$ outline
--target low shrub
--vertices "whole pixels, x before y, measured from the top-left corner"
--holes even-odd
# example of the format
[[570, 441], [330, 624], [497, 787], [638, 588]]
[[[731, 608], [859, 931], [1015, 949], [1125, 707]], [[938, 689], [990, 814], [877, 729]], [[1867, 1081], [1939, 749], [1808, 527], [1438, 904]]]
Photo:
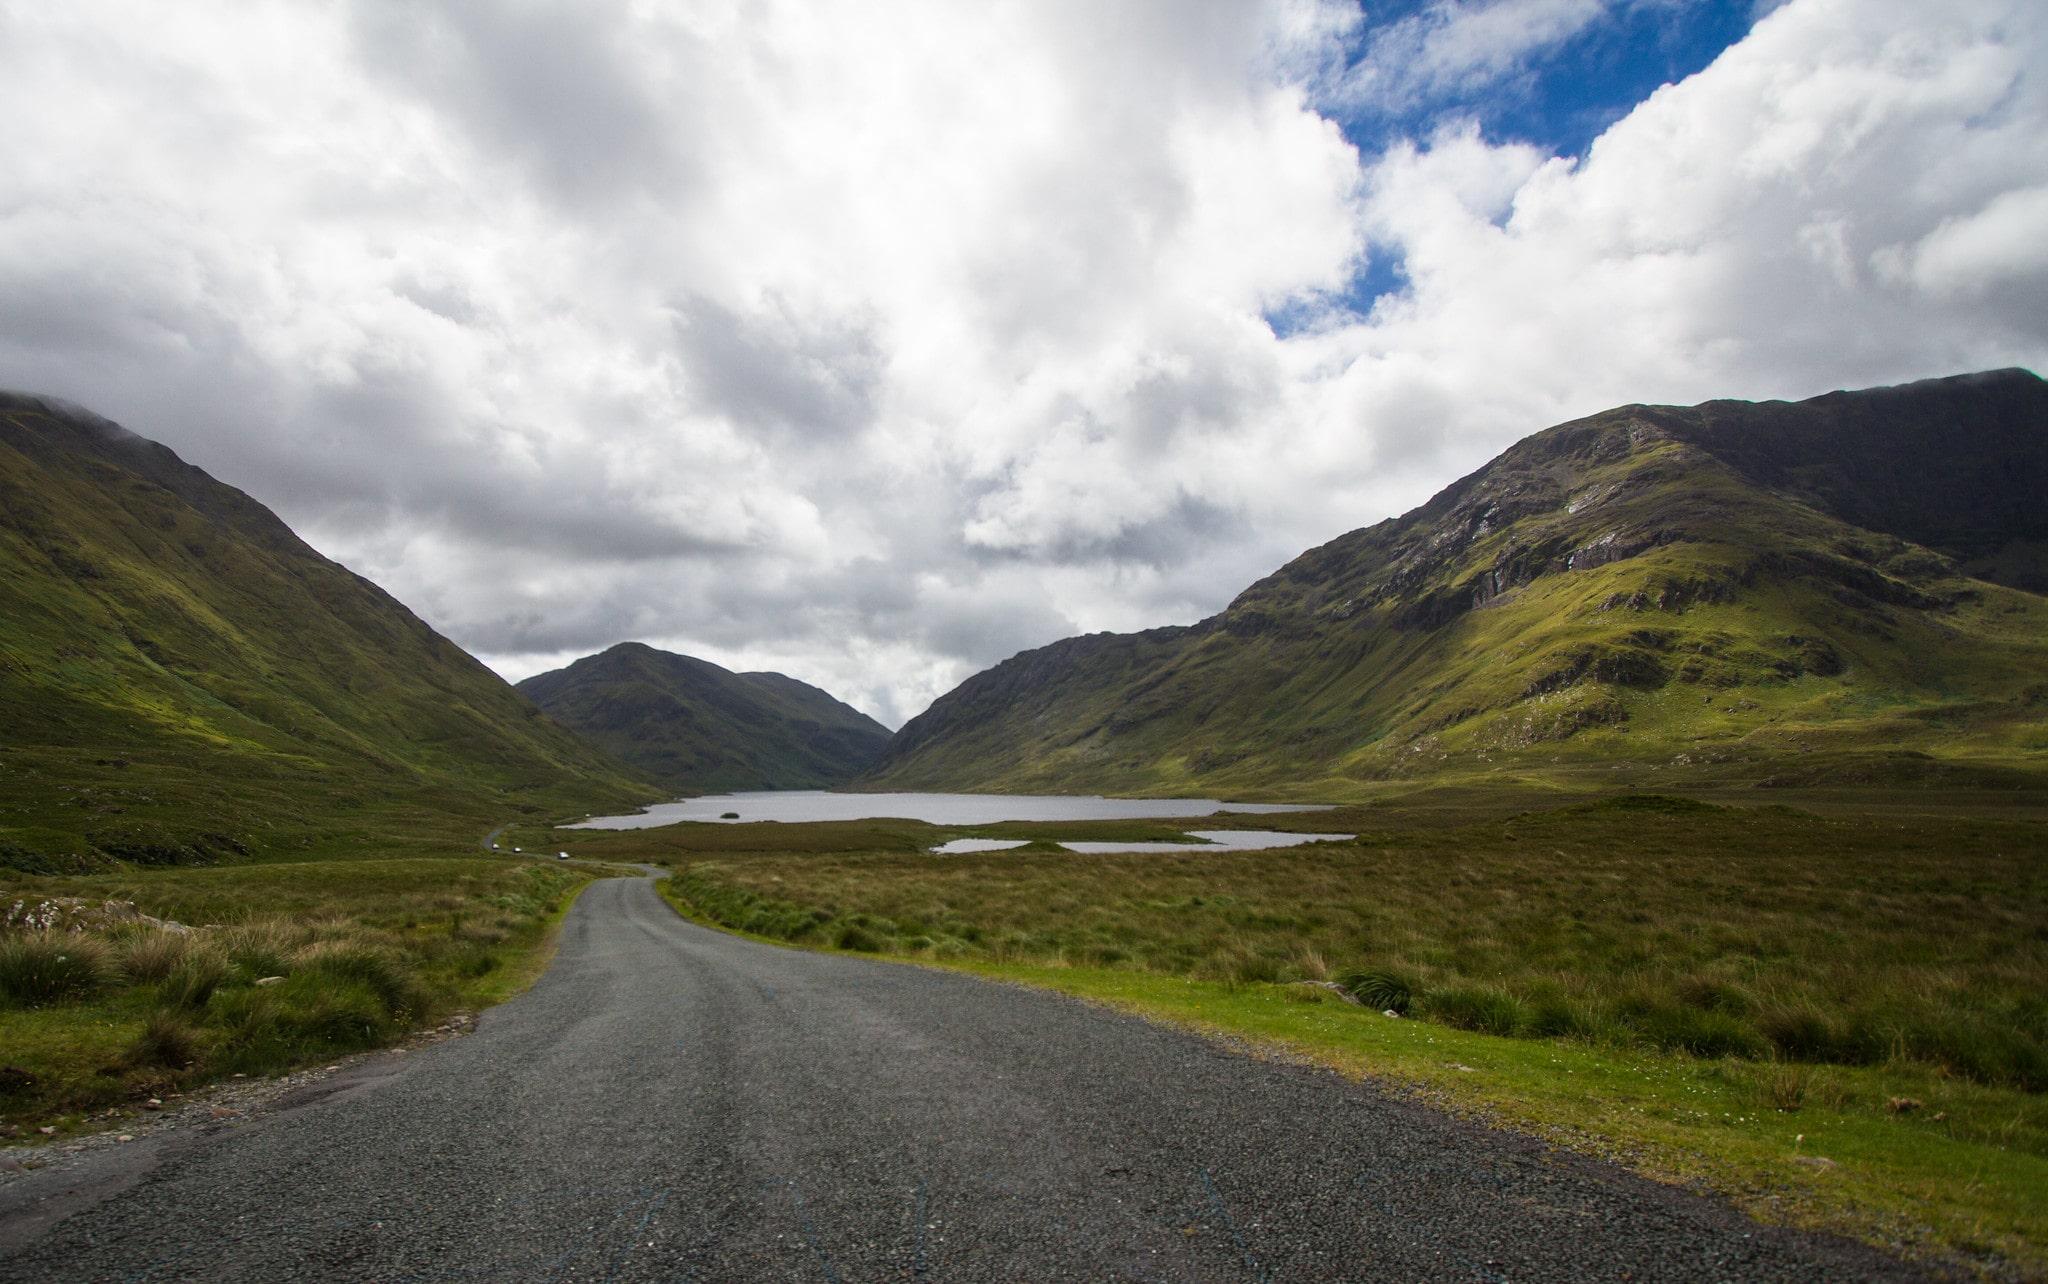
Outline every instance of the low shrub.
[[117, 982], [119, 974], [108, 946], [95, 937], [74, 933], [13, 932], [0, 941], [0, 994], [17, 1006], [33, 1007], [89, 997]]

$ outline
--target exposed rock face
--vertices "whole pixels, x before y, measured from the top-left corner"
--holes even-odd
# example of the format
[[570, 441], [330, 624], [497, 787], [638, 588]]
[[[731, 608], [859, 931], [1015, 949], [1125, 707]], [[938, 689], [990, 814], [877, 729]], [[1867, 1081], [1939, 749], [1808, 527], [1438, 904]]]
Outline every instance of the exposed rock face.
[[671, 789], [686, 791], [825, 787], [845, 783], [871, 768], [891, 738], [888, 729], [815, 687], [777, 673], [734, 673], [705, 661], [626, 642], [560, 670], [526, 679], [518, 688], [559, 721]]
[[[1070, 639], [1020, 655], [970, 679], [900, 731], [874, 780], [897, 786], [1102, 788], [1210, 787], [1413, 773], [1415, 765], [1599, 738], [1609, 753], [1675, 688], [1767, 690], [1757, 710], [1801, 704], [1798, 721], [1872, 730], [1849, 695], [1880, 692], [1900, 709], [1965, 701], [1995, 722], [2026, 706], [2048, 654], [2014, 629], [2042, 611], [2048, 548], [2048, 384], [2016, 369], [1786, 403], [1711, 402], [1695, 407], [1626, 406], [1533, 435], [1413, 511], [1314, 548], [1247, 589], [1222, 613], [1193, 627]], [[1746, 726], [1659, 715], [1655, 752], [1668, 757], [1710, 738], [1710, 761], [1763, 753]], [[1577, 692], [1568, 709], [1520, 707]]]

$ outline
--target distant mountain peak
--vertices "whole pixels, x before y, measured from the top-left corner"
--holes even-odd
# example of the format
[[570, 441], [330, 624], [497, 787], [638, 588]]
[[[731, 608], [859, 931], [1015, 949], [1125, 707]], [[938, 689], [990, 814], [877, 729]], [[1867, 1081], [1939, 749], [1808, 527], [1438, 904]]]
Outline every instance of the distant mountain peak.
[[827, 787], [845, 783], [868, 770], [891, 738], [888, 729], [816, 687], [779, 673], [734, 673], [712, 662], [630, 641], [519, 683], [519, 689], [562, 723], [673, 789], [705, 792], [740, 789]]

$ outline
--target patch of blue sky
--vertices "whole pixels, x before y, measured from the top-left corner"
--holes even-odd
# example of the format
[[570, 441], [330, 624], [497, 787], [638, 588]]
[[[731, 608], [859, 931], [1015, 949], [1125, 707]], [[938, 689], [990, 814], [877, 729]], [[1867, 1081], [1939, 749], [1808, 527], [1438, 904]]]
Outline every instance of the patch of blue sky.
[[1375, 245], [1361, 271], [1353, 277], [1344, 291], [1335, 295], [1297, 296], [1264, 311], [1263, 319], [1274, 334], [1281, 339], [1321, 328], [1348, 314], [1362, 315], [1370, 310], [1373, 299], [1402, 290], [1407, 284], [1404, 260], [1396, 247]]
[[[1429, 44], [1459, 23], [1500, 6], [1542, 7], [1547, 0], [1493, 0], [1489, 3], [1448, 0], [1389, 0], [1367, 6], [1367, 19], [1354, 36], [1348, 64], [1322, 108], [1368, 160], [1402, 139], [1425, 142], [1447, 124], [1476, 123], [1483, 137], [1494, 143], [1526, 142], [1555, 155], [1581, 160], [1600, 134], [1662, 86], [1694, 75], [1743, 37], [1779, 0], [1588, 0], [1598, 11], [1582, 23], [1559, 22], [1550, 39], [1533, 39], [1521, 50], [1500, 50], [1495, 58], [1442, 59]], [[1283, 337], [1323, 319], [1333, 303], [1363, 316], [1376, 299], [1407, 284], [1396, 247], [1373, 245], [1360, 272], [1341, 295], [1270, 311], [1266, 320]], [[1569, 4], [1553, 2], [1551, 9], [1568, 12]]]
[[[1582, 157], [1598, 135], [1661, 86], [1695, 74], [1747, 34], [1761, 12], [1775, 6], [1755, 0], [1603, 0], [1602, 14], [1546, 46], [1539, 44], [1499, 63], [1385, 102], [1366, 97], [1337, 112], [1337, 123], [1364, 154], [1376, 154], [1397, 137], [1427, 138], [1443, 119], [1476, 120], [1489, 140], [1528, 142], [1561, 156]], [[1368, 22], [1353, 39], [1353, 66], [1371, 54], [1377, 38], [1410, 20], [1426, 19], [1447, 10], [1471, 12], [1493, 7], [1485, 4], [1444, 5], [1437, 0], [1391, 0], [1368, 8]]]

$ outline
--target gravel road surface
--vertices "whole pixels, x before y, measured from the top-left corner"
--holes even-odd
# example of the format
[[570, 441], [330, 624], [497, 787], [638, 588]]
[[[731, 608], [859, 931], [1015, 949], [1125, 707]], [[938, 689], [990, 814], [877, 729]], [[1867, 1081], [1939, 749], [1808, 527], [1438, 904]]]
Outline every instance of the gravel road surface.
[[380, 1056], [269, 1113], [196, 1129], [112, 1174], [71, 1174], [68, 1201], [36, 1203], [52, 1190], [0, 1192], [0, 1280], [954, 1281], [1145, 1280], [1740, 1280], [1916, 1278], [1907, 1268], [1842, 1241], [1761, 1228], [1721, 1205], [1422, 1109], [1320, 1070], [1241, 1057], [1196, 1038], [1053, 996], [927, 970], [760, 946], [679, 921], [646, 880], [610, 879], [590, 887], [566, 921], [556, 962], [530, 993], [485, 1015], [476, 1034], [403, 1056]]

